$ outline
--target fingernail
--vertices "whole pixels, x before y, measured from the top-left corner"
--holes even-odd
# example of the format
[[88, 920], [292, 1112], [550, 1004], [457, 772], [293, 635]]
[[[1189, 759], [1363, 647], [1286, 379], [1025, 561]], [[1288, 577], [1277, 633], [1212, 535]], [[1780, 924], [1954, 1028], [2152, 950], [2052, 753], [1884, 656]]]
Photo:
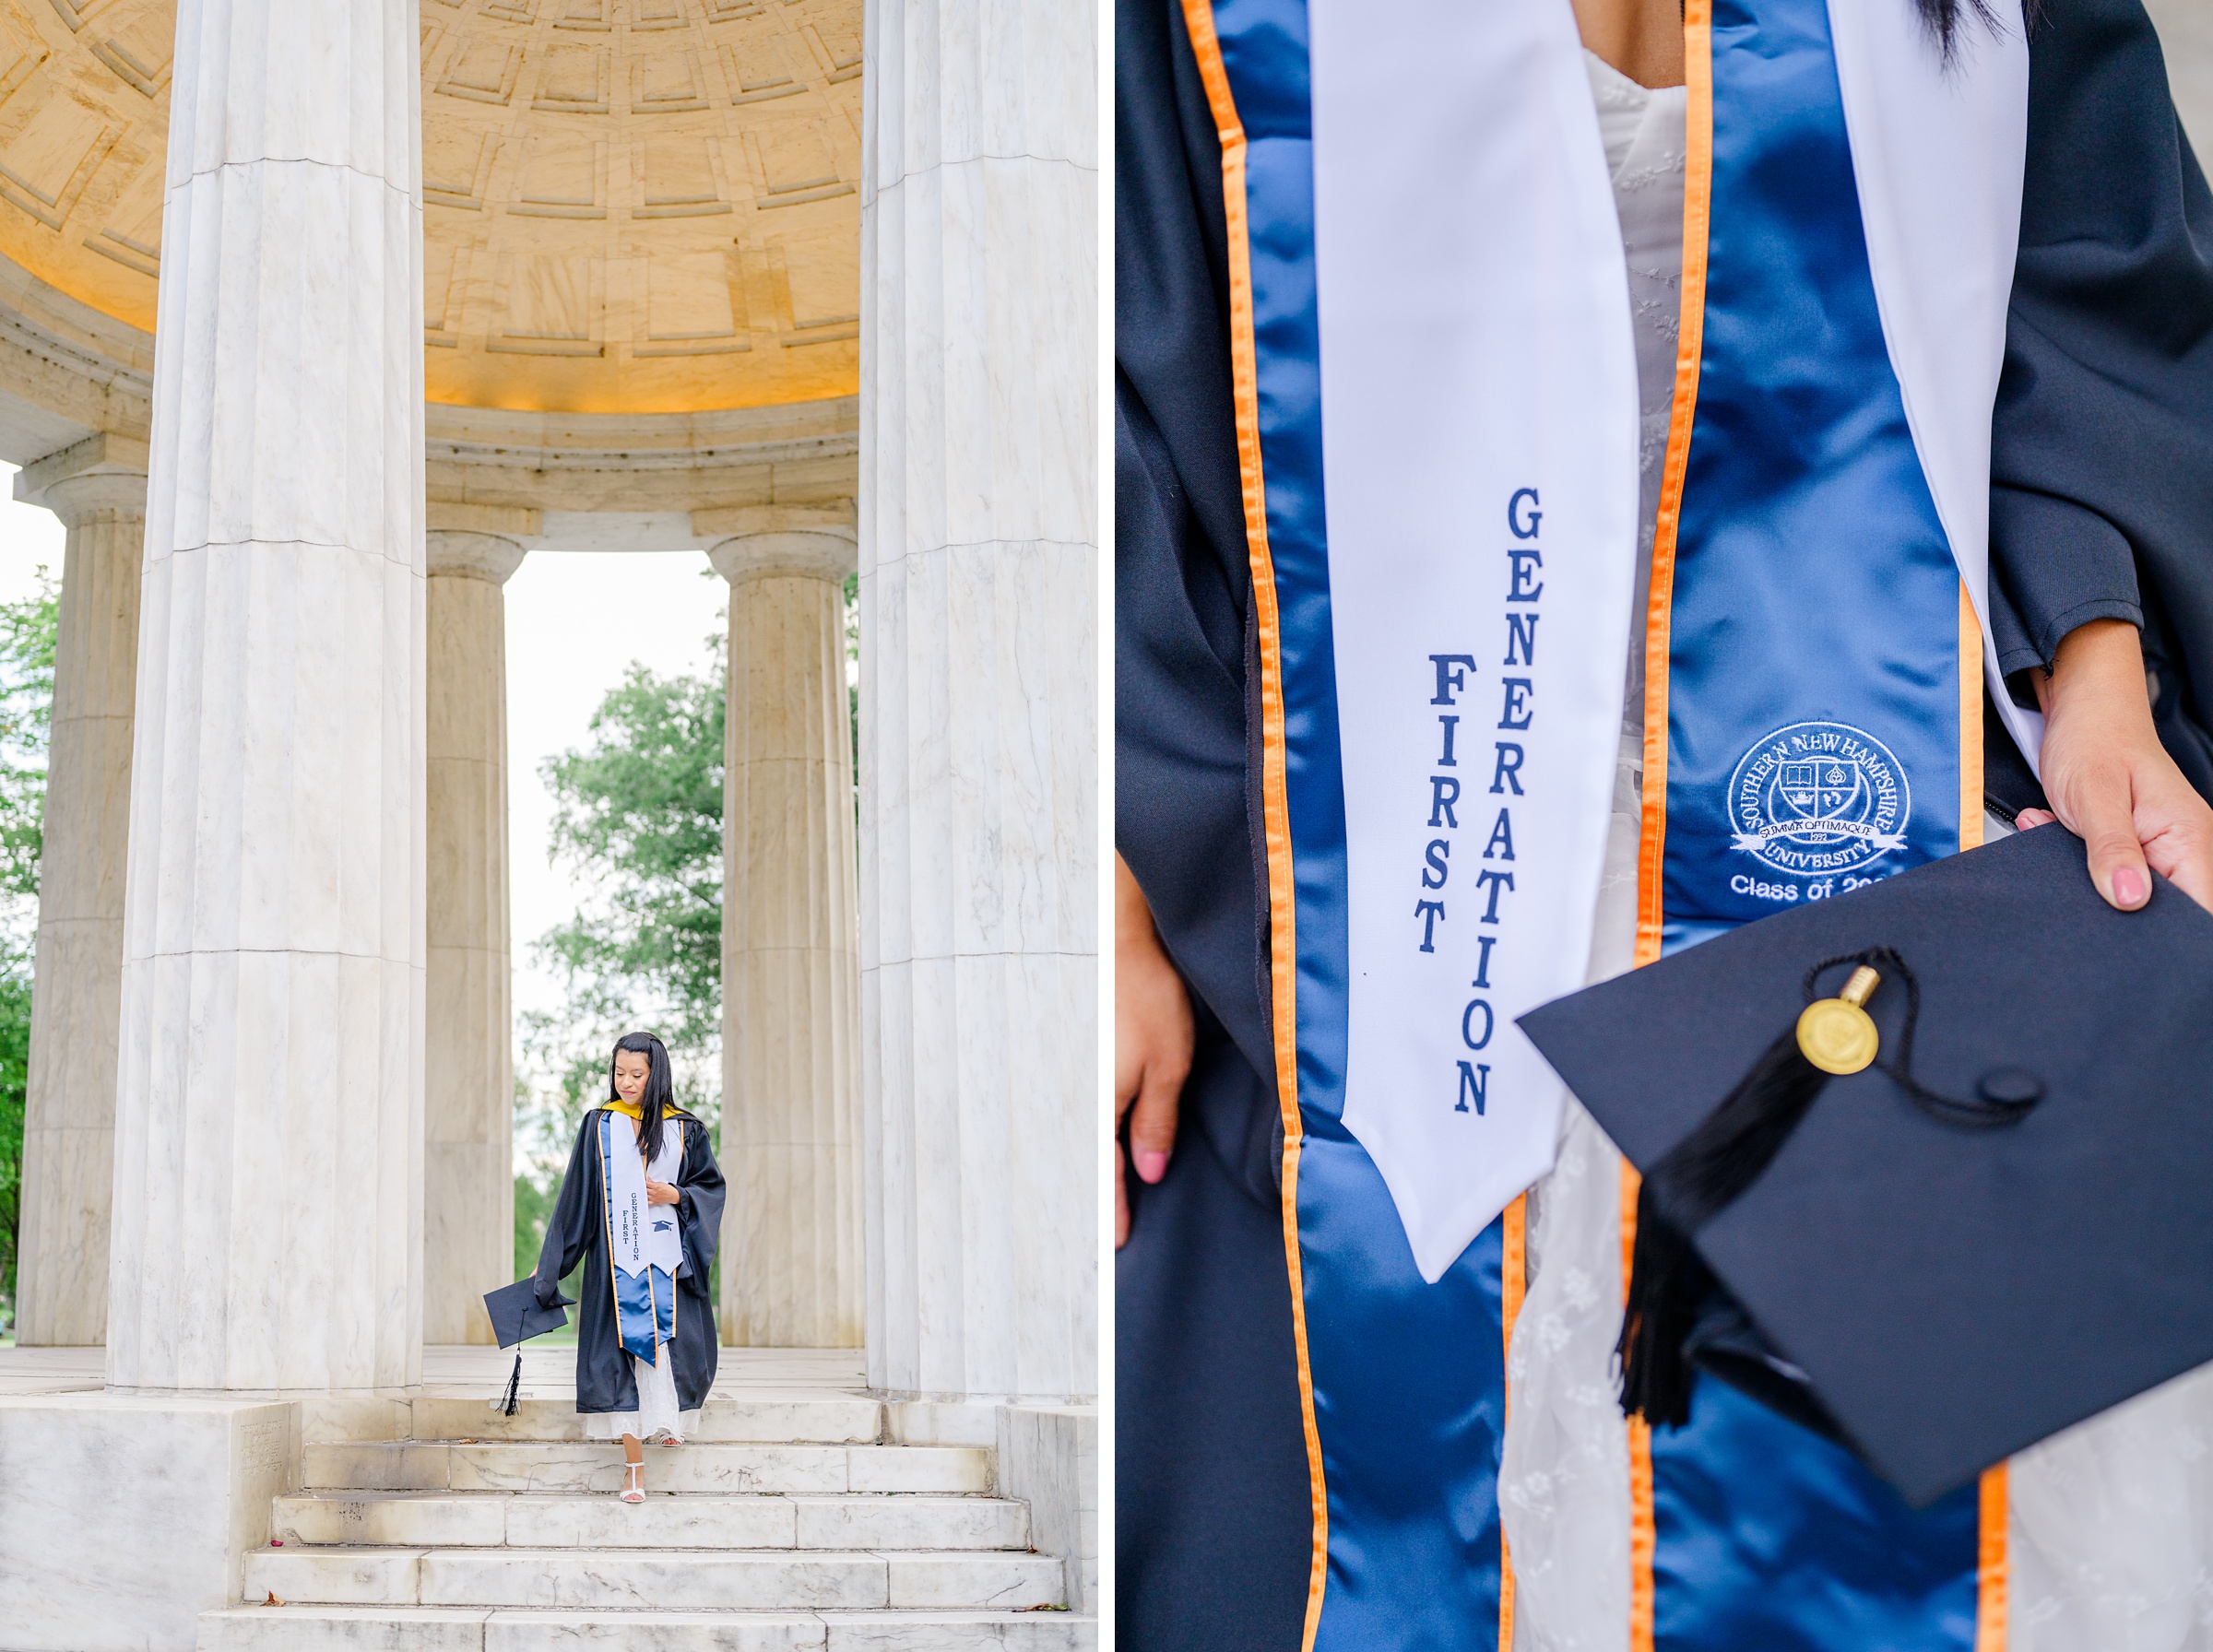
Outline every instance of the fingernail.
[[1168, 1158], [1167, 1152], [1154, 1150], [1139, 1150], [1135, 1157], [1139, 1176], [1146, 1184], [1157, 1184], [1164, 1175]]
[[2134, 908], [2142, 904], [2149, 893], [2143, 873], [2134, 867], [2123, 867], [2114, 873], [2112, 882], [2116, 903], [2124, 908]]

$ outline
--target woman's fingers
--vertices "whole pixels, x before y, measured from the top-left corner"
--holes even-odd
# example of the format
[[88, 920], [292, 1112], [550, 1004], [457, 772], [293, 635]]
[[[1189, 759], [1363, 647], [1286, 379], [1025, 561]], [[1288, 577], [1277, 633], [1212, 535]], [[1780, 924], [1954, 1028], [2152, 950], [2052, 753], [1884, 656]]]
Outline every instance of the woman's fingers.
[[2148, 863], [2202, 906], [2213, 911], [2213, 811], [2171, 764], [2169, 774], [2156, 773], [2139, 778], [2137, 820]]
[[1149, 1070], [1130, 1119], [1130, 1154], [1140, 1179], [1148, 1184], [1156, 1184], [1163, 1178], [1174, 1146], [1178, 1119], [1180, 1089], [1188, 1071], [1188, 1054], [1183, 1062], [1171, 1067], [1166, 1062]]
[[[1130, 1165], [1147, 1184], [1160, 1182], [1173, 1150], [1178, 1118], [1180, 1092], [1192, 1062], [1195, 1029], [1188, 990], [1159, 940], [1149, 909], [1132, 874], [1118, 855], [1116, 864], [1116, 1186], [1118, 1249], [1127, 1237], [1130, 1220], [1126, 1174]], [[1125, 1161], [1119, 1138], [1127, 1119], [1130, 1154]]]
[[[1142, 1072], [1132, 1105], [1128, 1106], [1130, 1152], [1127, 1160], [1119, 1138], [1116, 1141], [1116, 1248], [1126, 1243], [1130, 1223], [1126, 1178], [1129, 1160], [1133, 1159], [1138, 1176], [1148, 1185], [1159, 1182], [1165, 1174], [1177, 1133], [1181, 1085], [1188, 1073], [1189, 1045], [1185, 1045], [1179, 1061], [1168, 1059], [1169, 1051]], [[1124, 1110], [1118, 1097], [1118, 1111]]]
[[2134, 791], [2126, 766], [2102, 764], [2074, 789], [2071, 824], [2086, 844], [2089, 871], [2098, 889], [2112, 905], [2124, 911], [2143, 907], [2151, 893], [2148, 864], [2136, 822]]

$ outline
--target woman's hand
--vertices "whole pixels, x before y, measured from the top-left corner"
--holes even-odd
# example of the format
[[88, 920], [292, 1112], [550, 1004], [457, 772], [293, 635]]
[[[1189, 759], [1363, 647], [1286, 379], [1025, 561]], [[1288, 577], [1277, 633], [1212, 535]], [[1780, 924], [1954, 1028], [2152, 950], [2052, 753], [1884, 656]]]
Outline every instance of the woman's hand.
[[1116, 1244], [1118, 1250], [1128, 1239], [1130, 1218], [1120, 1133], [1124, 1117], [1129, 1117], [1131, 1151], [1140, 1178], [1148, 1184], [1159, 1183], [1166, 1171], [1177, 1134], [1180, 1092], [1193, 1059], [1194, 1024], [1186, 986], [1162, 947], [1142, 891], [1118, 853], [1115, 865], [1116, 1165]]
[[2116, 908], [2134, 911], [2150, 899], [2147, 864], [2213, 911], [2213, 810], [2190, 785], [2160, 743], [2153, 725], [2138, 631], [2127, 621], [2098, 619], [2077, 629], [2061, 642], [2049, 675], [2039, 675], [2038, 692], [2047, 721], [2041, 749], [2041, 778], [2053, 810], [2023, 810], [2016, 823], [2025, 830], [2057, 819], [2087, 842], [2090, 874], [2101, 894]]
[[648, 1206], [673, 1206], [679, 1204], [680, 1197], [679, 1189], [671, 1185], [657, 1181], [647, 1176], [645, 1184]]

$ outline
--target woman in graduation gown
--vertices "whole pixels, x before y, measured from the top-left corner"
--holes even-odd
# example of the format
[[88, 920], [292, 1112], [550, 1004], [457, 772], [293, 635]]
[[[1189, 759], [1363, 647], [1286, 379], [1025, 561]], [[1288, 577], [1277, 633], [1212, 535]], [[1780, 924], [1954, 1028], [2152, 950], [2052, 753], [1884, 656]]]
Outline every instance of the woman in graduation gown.
[[[1351, 1479], [1309, 1475], [1320, 1435], [1346, 1434], [1349, 1410], [1310, 1404], [1303, 1321], [1285, 1267], [1284, 1128], [1276, 1093], [1260, 608], [1234, 376], [1237, 320], [1281, 341], [1285, 318], [1239, 269], [1283, 253], [1263, 194], [1304, 165], [1306, 84], [1223, 75], [1224, 55], [1293, 41], [1303, 74], [1305, 6], [1123, 0], [1118, 10], [1117, 315], [1117, 1068], [1127, 1154], [1118, 1272], [1118, 1594], [1124, 1643], [1136, 1647], [1283, 1648], [1313, 1633], [1355, 1644], [1824, 1652], [2213, 1646], [2191, 1612], [2195, 1552], [2213, 1531], [2213, 1483], [2175, 1440], [2204, 1426], [2205, 1397], [2179, 1390], [2045, 1448], [2013, 1476], [2009, 1571], [2006, 1491], [1916, 1515], [1819, 1443], [1721, 1394], [1698, 1426], [1634, 1461], [1614, 1403], [1610, 1355], [1620, 1300], [1602, 1286], [1619, 1245], [1618, 1158], [1577, 1108], [1527, 1217], [1516, 1396], [1493, 1478], [1440, 1513], [1460, 1532], [1459, 1571], [1490, 1577], [1462, 1599], [1448, 1547], [1417, 1587], [1384, 1562], [1421, 1548], [1414, 1517], [1386, 1532]], [[1994, 822], [2060, 818], [2087, 839], [2098, 885], [2123, 908], [2144, 903], [2147, 863], [2213, 904], [2213, 714], [2199, 685], [2213, 684], [2213, 202], [2172, 112], [2158, 42], [2138, 0], [2045, 0], [2029, 38], [2027, 149], [2018, 246], [1991, 437], [1987, 627], [2007, 700], [2043, 712], [2041, 787], [1987, 702], [1982, 799]], [[1628, 266], [1644, 431], [1639, 597], [1648, 572], [1668, 432], [1683, 192], [1683, 18], [1711, 7], [1578, 0]], [[1626, 746], [1592, 974], [1627, 966], [1636, 945], [1641, 739]], [[1971, 52], [1979, 7], [1920, 0], [1932, 35]], [[1443, 1468], [1413, 1456], [1394, 1465], [1402, 1513]], [[1224, 138], [1234, 135], [1249, 198], [1226, 210]], [[1641, 659], [1633, 656], [1627, 725], [1641, 738]], [[1491, 1236], [1491, 1291], [1511, 1255]], [[1764, 7], [1729, 8], [1740, 35]], [[1641, 1530], [1619, 1512], [1641, 1497]]]
[[548, 1306], [560, 1300], [560, 1281], [581, 1263], [575, 1395], [590, 1439], [621, 1440], [627, 1463], [621, 1500], [634, 1504], [644, 1498], [643, 1441], [676, 1445], [696, 1429], [698, 1413], [716, 1374], [718, 1342], [708, 1280], [719, 1237], [726, 1186], [702, 1122], [675, 1104], [669, 1060], [661, 1040], [635, 1032], [618, 1040], [610, 1059], [609, 1097], [584, 1115], [546, 1233], [535, 1276], [538, 1300]]

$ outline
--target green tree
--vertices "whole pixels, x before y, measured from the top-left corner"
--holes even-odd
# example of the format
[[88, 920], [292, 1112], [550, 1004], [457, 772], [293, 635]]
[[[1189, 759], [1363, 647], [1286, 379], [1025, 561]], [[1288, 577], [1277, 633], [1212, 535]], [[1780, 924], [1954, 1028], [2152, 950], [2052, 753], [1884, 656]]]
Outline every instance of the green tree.
[[30, 958], [27, 948], [10, 944], [0, 957], [0, 1324], [12, 1334], [14, 1311], [31, 993]]
[[58, 620], [58, 589], [41, 567], [34, 595], [15, 603], [0, 603], [0, 891], [36, 901]]
[[557, 1010], [526, 1012], [519, 1020], [525, 1063], [549, 1080], [551, 1092], [518, 1097], [515, 1247], [518, 1273], [533, 1265], [578, 1115], [602, 1093], [608, 1049], [621, 1032], [641, 1027], [657, 1032], [670, 1051], [681, 1103], [718, 1126], [725, 677], [723, 639], [715, 637], [706, 671], [664, 676], [635, 663], [593, 714], [585, 743], [544, 762], [540, 773], [556, 803], [550, 852], [585, 891], [577, 916], [532, 942], [534, 955], [563, 981], [564, 1001]]
[[857, 574], [847, 574], [843, 586], [844, 602], [843, 631], [847, 674], [848, 728], [855, 808], [858, 821], [859, 772], [858, 698], [857, 676], [859, 638], [858, 582]]
[[0, 904], [13, 907], [0, 926], [0, 1321], [13, 1327], [32, 975], [31, 927], [35, 915], [58, 614], [58, 592], [41, 567], [35, 594], [17, 603], [0, 604]]
[[[673, 1054], [701, 1055], [713, 1047], [719, 1034], [724, 702], [719, 641], [715, 642], [716, 667], [704, 676], [661, 675], [634, 663], [593, 715], [586, 745], [548, 760], [540, 772], [556, 802], [550, 853], [572, 870], [586, 891], [578, 914], [533, 943], [539, 960], [558, 968], [571, 998], [561, 1019], [574, 1026], [652, 1024]], [[604, 1050], [589, 1057], [595, 1080]]]

